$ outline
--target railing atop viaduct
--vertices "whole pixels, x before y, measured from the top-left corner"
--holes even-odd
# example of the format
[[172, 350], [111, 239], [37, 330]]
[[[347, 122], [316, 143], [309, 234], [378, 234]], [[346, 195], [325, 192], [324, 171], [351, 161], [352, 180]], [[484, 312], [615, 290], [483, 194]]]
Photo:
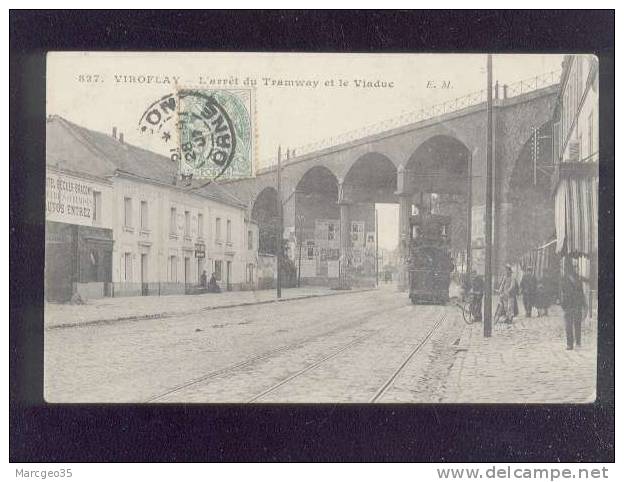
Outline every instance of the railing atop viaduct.
[[[360, 139], [372, 135], [429, 119], [483, 103], [487, 100], [487, 88], [451, 100], [414, 111], [380, 122], [363, 127], [288, 150], [288, 157], [285, 151], [281, 154], [288, 158], [285, 162], [290, 161], [300, 156]], [[559, 83], [560, 71], [551, 71], [510, 84], [504, 84], [500, 85], [498, 81], [494, 84], [492, 95], [494, 99], [507, 99]], [[270, 170], [277, 161], [276, 156], [269, 159], [264, 159], [261, 165], [266, 166], [261, 170]]]

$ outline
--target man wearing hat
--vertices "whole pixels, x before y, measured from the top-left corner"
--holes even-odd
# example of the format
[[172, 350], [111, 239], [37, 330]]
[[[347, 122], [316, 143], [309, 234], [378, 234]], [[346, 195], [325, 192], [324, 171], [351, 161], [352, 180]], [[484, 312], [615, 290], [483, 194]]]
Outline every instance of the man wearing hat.
[[583, 288], [582, 280], [577, 271], [577, 266], [574, 265], [570, 257], [564, 258], [564, 276], [561, 286], [562, 295], [561, 300], [561, 306], [564, 311], [566, 339], [568, 350], [573, 350], [575, 340], [577, 349], [581, 347], [581, 334], [582, 322], [587, 313], [587, 305]]
[[522, 295], [523, 303], [525, 310], [525, 314], [528, 319], [532, 314], [532, 308], [536, 306], [537, 288], [537, 281], [534, 275], [531, 267], [527, 267], [520, 283], [520, 290]]

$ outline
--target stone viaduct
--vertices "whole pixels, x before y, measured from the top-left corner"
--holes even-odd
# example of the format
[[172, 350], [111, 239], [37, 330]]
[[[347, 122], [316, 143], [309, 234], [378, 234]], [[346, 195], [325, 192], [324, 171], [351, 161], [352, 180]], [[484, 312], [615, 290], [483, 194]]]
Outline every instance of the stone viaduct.
[[[333, 216], [340, 219], [341, 232], [349, 231], [349, 220], [358, 206], [382, 203], [399, 203], [399, 241], [408, 237], [408, 217], [414, 204], [418, 204], [421, 193], [466, 195], [469, 185], [472, 191], [472, 227], [473, 249], [482, 249], [485, 197], [486, 142], [486, 103], [482, 102], [455, 111], [376, 133], [316, 151], [282, 160], [282, 197], [285, 229], [295, 227], [300, 212], [306, 212], [306, 229], [312, 229], [313, 218]], [[534, 129], [550, 124], [558, 90], [556, 84], [511, 97], [495, 96], [493, 103], [494, 131], [494, 242], [493, 253], [494, 273], [509, 260], [513, 238], [511, 184], [519, 163], [531, 162], [526, 154]], [[277, 212], [276, 165], [257, 171], [255, 178], [222, 183], [228, 190], [248, 205], [250, 216], [262, 224], [267, 210]], [[345, 249], [350, 243], [350, 236], [341, 236], [340, 246]], [[456, 206], [465, 213], [467, 218], [467, 204]], [[472, 179], [468, 175], [472, 161]]]

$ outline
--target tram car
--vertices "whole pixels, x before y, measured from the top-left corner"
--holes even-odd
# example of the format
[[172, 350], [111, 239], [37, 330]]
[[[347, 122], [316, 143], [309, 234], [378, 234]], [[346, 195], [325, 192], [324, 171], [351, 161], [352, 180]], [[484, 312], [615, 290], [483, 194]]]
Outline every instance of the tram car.
[[409, 296], [413, 304], [443, 304], [449, 301], [450, 274], [453, 269], [453, 264], [450, 255], [450, 226], [451, 220], [450, 216], [430, 214], [420, 214], [410, 216], [410, 231], [408, 264], [409, 284]]

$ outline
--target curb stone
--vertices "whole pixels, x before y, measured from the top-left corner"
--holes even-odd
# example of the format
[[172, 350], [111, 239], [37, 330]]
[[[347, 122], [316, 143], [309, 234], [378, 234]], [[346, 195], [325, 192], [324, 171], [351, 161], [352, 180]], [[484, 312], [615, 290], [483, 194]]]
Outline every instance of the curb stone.
[[268, 300], [244, 302], [218, 306], [207, 306], [193, 310], [174, 312], [166, 312], [141, 315], [124, 316], [115, 318], [72, 322], [49, 326], [45, 327], [46, 330], [51, 330], [99, 325], [112, 324], [118, 322], [153, 320], [170, 318], [176, 316], [187, 316], [208, 311], [258, 305], [295, 301], [299, 300], [324, 297], [346, 294], [352, 294], [372, 291], [378, 288], [365, 288], [357, 290], [344, 290], [331, 293], [296, 296], [291, 298], [273, 299]]

